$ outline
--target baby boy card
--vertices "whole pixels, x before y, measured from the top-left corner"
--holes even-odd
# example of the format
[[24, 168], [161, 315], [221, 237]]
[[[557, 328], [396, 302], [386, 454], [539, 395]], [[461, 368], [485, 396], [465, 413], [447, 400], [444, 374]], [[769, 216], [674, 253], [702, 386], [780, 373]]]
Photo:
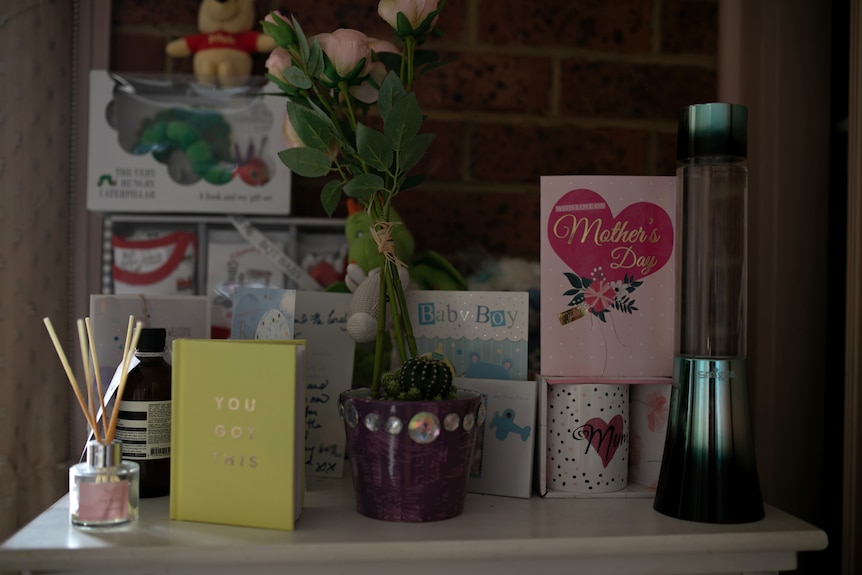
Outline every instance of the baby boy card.
[[511, 380], [527, 380], [529, 303], [527, 292], [459, 291], [437, 290], [409, 290], [406, 295], [410, 317], [420, 354], [438, 353], [450, 361], [459, 377]]
[[546, 176], [541, 178], [541, 249], [540, 371], [545, 376], [669, 377], [672, 371], [674, 314], [674, 258], [675, 177], [666, 176], [650, 177], [597, 176]]

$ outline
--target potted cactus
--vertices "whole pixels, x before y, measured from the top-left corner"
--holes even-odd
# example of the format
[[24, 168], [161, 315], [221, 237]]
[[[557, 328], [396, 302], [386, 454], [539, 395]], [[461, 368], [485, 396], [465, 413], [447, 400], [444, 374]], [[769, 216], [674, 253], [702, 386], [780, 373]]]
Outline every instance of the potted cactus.
[[358, 511], [364, 515], [386, 520], [413, 522], [441, 520], [459, 515], [464, 509], [470, 466], [474, 449], [476, 428], [484, 420], [484, 405], [478, 393], [456, 389], [452, 382], [452, 371], [446, 362], [432, 357], [420, 356], [406, 360], [397, 370], [385, 374], [381, 383], [381, 397], [374, 398], [371, 389], [350, 390], [341, 394], [339, 406], [344, 420]]

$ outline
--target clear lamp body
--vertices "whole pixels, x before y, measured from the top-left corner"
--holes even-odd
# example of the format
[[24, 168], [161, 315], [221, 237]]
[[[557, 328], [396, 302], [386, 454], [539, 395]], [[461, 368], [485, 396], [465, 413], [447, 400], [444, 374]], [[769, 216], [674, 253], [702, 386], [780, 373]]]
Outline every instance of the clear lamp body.
[[679, 355], [686, 357], [713, 358], [744, 358], [746, 354], [747, 240], [747, 167], [745, 158], [716, 156], [693, 158], [678, 166], [678, 180], [681, 185], [677, 208], [680, 215], [681, 240], [678, 245], [679, 303], [676, 316]]

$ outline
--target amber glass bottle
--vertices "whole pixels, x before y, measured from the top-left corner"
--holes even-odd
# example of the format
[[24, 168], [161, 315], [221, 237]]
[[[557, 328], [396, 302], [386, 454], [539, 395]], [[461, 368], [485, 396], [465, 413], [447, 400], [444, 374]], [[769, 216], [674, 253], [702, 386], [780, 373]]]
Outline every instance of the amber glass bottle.
[[129, 373], [120, 405], [116, 433], [116, 437], [122, 441], [122, 459], [137, 462], [140, 467], [140, 498], [162, 497], [169, 494], [170, 484], [171, 392], [171, 366], [166, 359], [166, 329], [146, 328], [141, 331], [135, 355], [141, 361]]

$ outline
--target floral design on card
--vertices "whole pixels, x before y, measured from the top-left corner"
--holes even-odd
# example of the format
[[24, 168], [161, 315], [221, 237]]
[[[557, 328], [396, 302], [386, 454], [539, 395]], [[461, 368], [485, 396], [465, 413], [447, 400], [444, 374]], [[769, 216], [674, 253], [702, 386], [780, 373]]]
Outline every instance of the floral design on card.
[[638, 310], [633, 294], [643, 283], [645, 278], [662, 268], [669, 261], [673, 247], [673, 226], [669, 214], [658, 205], [648, 202], [639, 202], [628, 205], [615, 217], [604, 198], [593, 190], [582, 188], [570, 191], [561, 197], [553, 207], [547, 229], [549, 245], [571, 271], [563, 273], [571, 288], [561, 294], [570, 298], [566, 303], [570, 307], [585, 306], [587, 311], [603, 322], [607, 322], [607, 315], [614, 310], [624, 314], [631, 314]]

